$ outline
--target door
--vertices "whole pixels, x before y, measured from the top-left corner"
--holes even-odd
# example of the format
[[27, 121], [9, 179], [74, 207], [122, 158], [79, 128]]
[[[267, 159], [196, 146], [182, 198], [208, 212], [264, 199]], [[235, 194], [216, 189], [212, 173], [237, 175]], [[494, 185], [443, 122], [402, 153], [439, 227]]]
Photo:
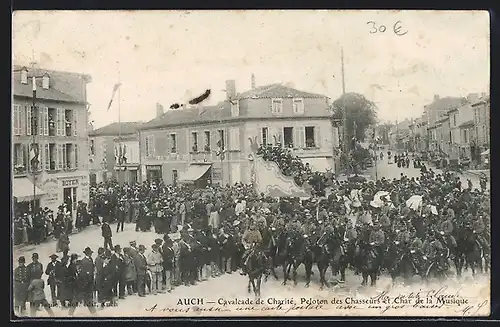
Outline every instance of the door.
[[97, 183], [97, 177], [95, 173], [92, 173], [89, 175], [90, 185], [95, 186]]
[[63, 189], [63, 201], [66, 206], [67, 210], [71, 210], [72, 206], [72, 188], [68, 187]]

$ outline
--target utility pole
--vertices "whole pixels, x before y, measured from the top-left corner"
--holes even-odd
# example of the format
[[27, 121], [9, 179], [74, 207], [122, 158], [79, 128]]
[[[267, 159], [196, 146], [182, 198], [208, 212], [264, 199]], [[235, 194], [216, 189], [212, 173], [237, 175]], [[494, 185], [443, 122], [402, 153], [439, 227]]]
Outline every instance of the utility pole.
[[349, 175], [349, 152], [347, 136], [347, 115], [346, 110], [345, 93], [346, 95], [345, 81], [344, 58], [343, 47], [341, 47], [341, 70], [342, 92], [342, 115], [343, 137], [343, 151], [345, 155], [346, 164], [345, 169], [346, 167], [346, 174]]

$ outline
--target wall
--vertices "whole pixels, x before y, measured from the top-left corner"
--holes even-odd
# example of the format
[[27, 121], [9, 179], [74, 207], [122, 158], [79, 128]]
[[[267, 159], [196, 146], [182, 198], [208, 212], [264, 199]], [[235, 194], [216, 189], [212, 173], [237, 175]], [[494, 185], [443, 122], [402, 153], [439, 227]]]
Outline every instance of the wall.
[[297, 114], [293, 112], [292, 98], [283, 98], [283, 112], [280, 114], [273, 114], [271, 108], [271, 98], [251, 99], [244, 99], [240, 100], [240, 116], [249, 117], [271, 117], [275, 116], [279, 117], [294, 116], [313, 116], [317, 117], [328, 116], [330, 115], [329, 108], [326, 97], [324, 98], [304, 98], [304, 114]]

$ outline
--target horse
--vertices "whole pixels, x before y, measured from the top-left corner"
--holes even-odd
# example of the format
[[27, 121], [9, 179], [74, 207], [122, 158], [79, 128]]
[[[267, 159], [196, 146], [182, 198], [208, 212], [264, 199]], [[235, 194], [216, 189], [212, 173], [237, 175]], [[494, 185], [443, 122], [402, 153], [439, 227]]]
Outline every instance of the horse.
[[358, 269], [359, 269], [362, 275], [362, 286], [366, 286], [369, 278], [371, 282], [370, 285], [372, 286], [376, 286], [376, 281], [378, 277], [379, 271], [382, 265], [381, 261], [379, 257], [378, 253], [374, 253], [374, 248], [373, 250], [369, 244], [362, 242], [360, 245], [360, 257]]
[[266, 260], [265, 256], [262, 251], [261, 251], [256, 248], [254, 248], [249, 255], [248, 259], [246, 260], [246, 264], [245, 268], [249, 279], [248, 286], [248, 293], [251, 293], [252, 287], [256, 297], [260, 297], [260, 290], [262, 278], [264, 273], [266, 269]]
[[[312, 248], [314, 258], [318, 268], [320, 276], [320, 290], [323, 290], [324, 286], [329, 287], [329, 284], [325, 278], [327, 269], [330, 267], [332, 268], [332, 273], [335, 274], [338, 270], [341, 253], [337, 249], [335, 245], [334, 239], [331, 235], [324, 233], [320, 238], [315, 244]], [[325, 242], [320, 243], [322, 238], [325, 238]]]
[[476, 272], [476, 268], [480, 268], [479, 269], [481, 273], [483, 270], [483, 265], [482, 260], [484, 256], [484, 252], [479, 243], [476, 235], [472, 230], [470, 226], [465, 226], [463, 230], [462, 236], [458, 242], [457, 241], [460, 254], [459, 265], [460, 273], [465, 264], [470, 267], [472, 271], [472, 275], [475, 276]]
[[[443, 253], [439, 253], [439, 254], [427, 262], [428, 263], [425, 272], [422, 276], [424, 280], [428, 282], [431, 277], [438, 278], [436, 279], [443, 280], [447, 276], [447, 272], [449, 268], [447, 264], [447, 258]], [[428, 259], [425, 255], [423, 259]]]
[[314, 259], [313, 255], [312, 250], [306, 239], [307, 235], [300, 237], [295, 237], [288, 235], [286, 239], [286, 250], [285, 263], [283, 266], [284, 278], [283, 285], [286, 285], [286, 283], [289, 278], [289, 273], [291, 268], [293, 268], [293, 277], [294, 285], [297, 285], [297, 279], [296, 281], [298, 267], [302, 264], [304, 264], [306, 272], [306, 287], [308, 287], [310, 283], [310, 278], [312, 274], [312, 267]]
[[273, 226], [270, 233], [271, 239], [269, 246], [268, 253], [267, 254], [271, 262], [270, 267], [270, 271], [274, 278], [278, 281], [278, 277], [276, 273], [275, 268], [285, 264], [285, 255], [286, 237], [286, 233], [277, 229]]

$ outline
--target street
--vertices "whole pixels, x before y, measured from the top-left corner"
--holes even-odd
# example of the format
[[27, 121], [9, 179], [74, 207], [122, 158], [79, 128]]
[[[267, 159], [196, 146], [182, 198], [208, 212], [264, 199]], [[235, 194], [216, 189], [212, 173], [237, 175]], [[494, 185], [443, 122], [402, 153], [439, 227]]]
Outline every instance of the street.
[[[194, 286], [179, 286], [170, 293], [154, 295], [149, 295], [140, 299], [137, 295], [128, 296], [124, 299], [119, 301], [117, 307], [107, 307], [98, 311], [97, 315], [109, 317], [138, 316], [193, 316], [201, 313], [205, 316], [229, 315], [238, 316], [242, 312], [235, 311], [233, 306], [226, 307], [229, 311], [218, 311], [222, 307], [217, 305], [218, 299], [254, 299], [254, 295], [247, 292], [248, 278], [235, 272], [201, 282]], [[280, 280], [276, 281], [273, 277], [262, 283], [261, 290], [262, 298], [289, 299], [311, 298], [316, 299], [330, 299], [334, 297], [371, 297], [386, 291], [390, 294], [417, 292], [421, 291], [423, 286], [417, 276], [411, 285], [405, 285], [400, 281], [395, 285], [391, 286], [391, 280], [387, 275], [381, 276], [376, 287], [361, 287], [361, 277], [351, 271], [347, 271], [346, 283], [336, 285], [329, 289], [319, 290], [319, 274], [316, 266], [312, 267], [314, 274], [309, 288], [305, 288], [305, 273], [302, 265], [298, 270], [298, 285], [294, 286], [292, 282], [285, 286], [281, 285], [283, 275], [281, 269], [276, 269]], [[488, 287], [488, 275], [482, 275], [472, 278], [469, 271], [464, 272], [463, 279], [459, 281], [455, 278], [448, 278], [444, 283], [448, 290], [459, 290], [471, 297], [477, 296]], [[159, 235], [152, 232], [135, 232], [135, 224], [126, 224], [124, 232], [117, 233], [113, 230], [113, 244], [119, 244], [122, 248], [128, 245], [129, 241], [136, 240], [138, 245], [143, 244], [149, 249]], [[82, 232], [71, 236], [70, 253], [77, 253], [81, 255], [85, 247], [89, 246], [96, 252], [98, 247], [103, 245], [100, 228], [90, 227]], [[20, 255], [24, 255], [29, 263], [33, 252], [39, 252], [40, 260], [45, 267], [49, 261], [49, 256], [55, 252], [55, 240], [40, 244], [37, 248], [29, 247], [15, 250], [14, 257], [15, 263]], [[206, 304], [198, 307], [182, 306], [177, 305], [178, 299], [195, 298], [204, 297], [206, 302], [215, 300], [216, 304]], [[330, 308], [322, 312], [314, 312], [315, 315], [339, 315], [354, 313], [337, 308]], [[89, 311], [84, 307], [78, 307], [74, 316], [90, 316]], [[377, 315], [377, 311], [364, 309], [353, 312], [362, 315]], [[64, 317], [68, 315], [67, 311], [57, 307], [53, 309], [56, 316]], [[432, 287], [439, 288], [444, 284], [431, 283], [425, 286], [426, 291]], [[39, 311], [37, 316], [44, 317], [48, 316], [45, 311]], [[209, 310], [210, 307], [219, 308], [215, 311], [202, 312], [198, 310]], [[395, 310], [386, 314], [401, 315], [400, 311]], [[451, 307], [447, 309], [450, 315], [456, 314]], [[47, 285], [46, 293], [50, 301], [50, 289]], [[327, 271], [327, 278], [332, 279], [331, 273]], [[436, 314], [443, 315], [442, 307]], [[152, 311], [147, 310], [156, 305], [156, 309]], [[275, 313], [285, 315], [287, 311]], [[259, 310], [251, 314], [259, 315]], [[409, 311], [405, 314], [411, 315], [413, 311]], [[112, 224], [111, 228], [116, 228], [116, 224]], [[189, 312], [180, 312], [184, 308]], [[264, 310], [260, 315], [266, 315]], [[288, 316], [295, 313], [288, 312]]]
[[[395, 178], [399, 179], [402, 173], [409, 177], [420, 177], [420, 168], [413, 168], [413, 161], [410, 161], [410, 168], [398, 168], [397, 164], [393, 163], [393, 158], [391, 158], [391, 164], [387, 163], [389, 162], [385, 154], [383, 160], [378, 159], [376, 164], [369, 170], [370, 175], [375, 181], [376, 177], [380, 178], [384, 177], [391, 180]], [[467, 180], [470, 179], [473, 185], [473, 188], [480, 188], [479, 179], [477, 175], [466, 173], [463, 174], [460, 174], [460, 178], [462, 183], [462, 188], [467, 188], [468, 186]], [[426, 161], [426, 166], [432, 170], [437, 173], [442, 173], [442, 170], [433, 167], [429, 167], [428, 163]], [[490, 187], [490, 182], [487, 185], [488, 190]], [[375, 170], [377, 173], [375, 176]]]

